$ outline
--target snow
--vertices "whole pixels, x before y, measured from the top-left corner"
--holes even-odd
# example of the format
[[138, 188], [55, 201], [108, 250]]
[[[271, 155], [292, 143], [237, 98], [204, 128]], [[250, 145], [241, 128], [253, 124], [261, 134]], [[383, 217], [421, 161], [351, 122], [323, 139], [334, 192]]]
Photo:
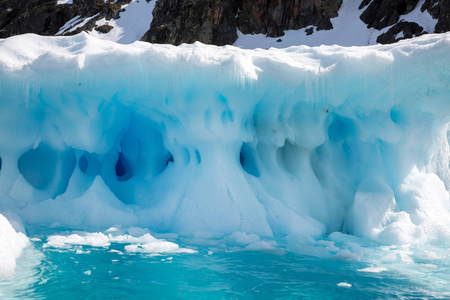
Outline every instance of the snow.
[[[270, 239], [286, 236], [287, 249], [300, 254], [343, 260], [363, 260], [368, 254], [351, 235], [386, 244], [403, 245], [450, 245], [449, 178], [449, 131], [450, 117], [449, 88], [450, 34], [429, 35], [387, 46], [353, 47], [328, 46], [262, 50], [245, 50], [230, 46], [219, 47], [196, 44], [178, 47], [137, 42], [127, 45], [100, 40], [85, 33], [70, 37], [45, 37], [25, 35], [0, 40], [0, 143], [0, 211], [5, 206], [28, 227], [47, 226], [56, 229], [79, 229], [86, 233], [57, 234], [48, 238], [46, 246], [67, 249], [78, 247], [107, 247], [111, 243], [126, 244], [123, 249], [130, 253], [191, 252], [171, 241], [156, 238], [147, 231], [202, 240], [223, 239], [251, 250], [271, 251], [279, 245]], [[399, 248], [379, 257], [384, 261], [412, 261], [410, 248]], [[127, 234], [121, 228], [132, 228]]]
[[54, 35], [62, 35], [64, 33], [76, 24], [82, 22], [82, 19], [80, 15], [75, 17], [70, 20], [60, 28], [60, 30]]
[[[393, 26], [389, 26], [380, 30], [376, 30], [372, 28], [367, 28], [367, 25], [359, 18], [363, 11], [359, 9], [360, 1], [344, 0], [338, 12], [338, 16], [330, 19], [333, 26], [333, 30], [325, 30], [317, 31], [315, 27], [312, 35], [306, 35], [305, 29], [285, 31], [285, 35], [281, 37], [271, 38], [262, 34], [250, 35], [245, 35], [238, 31], [238, 39], [233, 45], [245, 49], [262, 48], [266, 49], [271, 47], [278, 48], [283, 48], [301, 45], [315, 46], [326, 45], [356, 46], [375, 45], [377, 37], [388, 30]], [[400, 16], [400, 20], [415, 22], [421, 26], [429, 33], [433, 33], [438, 20], [432, 19], [431, 15], [426, 11], [422, 13], [420, 9], [425, 0], [421, 0], [413, 11], [406, 15]], [[277, 42], [280, 38], [282, 42]]]
[[[152, 0], [148, 2], [145, 0], [132, 0], [129, 4], [121, 6], [124, 11], [120, 12], [120, 18], [107, 20], [103, 18], [95, 22], [96, 26], [109, 25], [113, 27], [108, 33], [100, 33], [94, 29], [88, 32], [89, 34], [97, 38], [116, 42], [124, 44], [129, 44], [134, 42], [140, 40], [143, 35], [150, 29], [150, 25], [153, 17], [152, 12], [155, 6], [156, 0]], [[78, 16], [70, 20], [64, 25], [60, 29], [55, 35], [56, 36], [71, 32], [83, 26], [88, 22], [100, 14], [93, 15], [95, 16], [84, 18]], [[58, 3], [59, 4], [66, 4], [64, 3]]]
[[125, 11], [120, 13], [120, 19], [112, 19], [108, 21], [104, 18], [96, 22], [96, 26], [108, 25], [113, 26], [113, 29], [106, 34], [98, 32], [95, 29], [88, 33], [100, 39], [113, 41], [124, 44], [129, 44], [134, 42], [140, 40], [143, 35], [150, 29], [150, 25], [153, 17], [152, 12], [155, 6], [156, 0], [152, 0], [148, 2], [145, 0], [134, 0], [129, 3], [131, 4], [121, 7], [125, 9]]
[[79, 28], [84, 26], [85, 25], [91, 20], [97, 17], [100, 13], [98, 13], [90, 17], [85, 18], [81, 18], [81, 16], [78, 16], [70, 20], [64, 25], [60, 28], [60, 30], [54, 35], [61, 35], [72, 32]]
[[400, 32], [396, 35], [394, 39], [396, 40], [404, 37], [404, 34], [402, 30], [401, 32]]
[[[267, 37], [263, 34], [249, 35], [244, 35], [238, 31], [238, 39], [233, 45], [245, 49], [251, 49], [256, 47], [265, 48], [283, 48], [300, 45], [316, 46], [325, 45], [358, 46], [372, 45], [376, 43], [376, 39], [381, 33], [385, 32], [390, 28], [386, 28], [381, 31], [367, 28], [367, 26], [359, 17], [363, 11], [358, 9], [360, 4], [359, 2], [350, 0], [343, 0], [342, 4], [338, 12], [338, 17], [330, 19], [333, 26], [333, 30], [323, 30], [317, 31], [315, 27], [313, 34], [307, 35], [305, 29], [295, 30], [289, 30], [285, 31], [285, 36], [274, 38]], [[282, 42], [277, 42], [280, 38]]]
[[427, 10], [422, 13], [420, 9], [425, 2], [425, 0], [420, 0], [413, 11], [406, 15], [402, 15], [399, 19], [409, 22], [414, 22], [423, 27], [425, 31], [429, 33], [433, 33], [436, 25], [438, 21], [438, 19], [433, 19], [431, 15], [430, 15]]
[[29, 242], [28, 238], [24, 234], [20, 232], [16, 232], [9, 222], [4, 216], [0, 214], [0, 280], [3, 279], [13, 277], [16, 266], [16, 261], [21, 255], [24, 249], [28, 246]]
[[57, 5], [60, 5], [73, 4], [73, 0], [58, 0], [57, 3]]

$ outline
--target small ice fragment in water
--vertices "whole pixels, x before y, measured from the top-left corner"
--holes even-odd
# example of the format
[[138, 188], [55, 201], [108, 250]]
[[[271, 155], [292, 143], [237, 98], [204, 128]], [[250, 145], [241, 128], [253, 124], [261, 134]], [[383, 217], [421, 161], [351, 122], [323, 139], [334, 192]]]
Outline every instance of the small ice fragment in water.
[[115, 227], [111, 227], [105, 231], [106, 233], [119, 231], [119, 229]]
[[91, 270], [87, 270], [89, 271], [85, 271], [84, 274], [87, 275], [91, 275]]
[[366, 267], [368, 268], [358, 269], [356, 270], [359, 272], [376, 273], [380, 273], [384, 271], [386, 271], [389, 269], [382, 267]]
[[348, 288], [352, 287], [352, 285], [346, 282], [341, 282], [336, 285], [340, 287], [344, 287]]

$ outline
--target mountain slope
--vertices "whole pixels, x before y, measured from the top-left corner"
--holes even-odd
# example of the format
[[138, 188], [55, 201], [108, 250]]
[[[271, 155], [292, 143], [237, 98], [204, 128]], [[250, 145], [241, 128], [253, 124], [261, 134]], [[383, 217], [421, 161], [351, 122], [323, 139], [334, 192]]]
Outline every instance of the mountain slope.
[[4, 38], [22, 33], [35, 33], [43, 35], [72, 35], [84, 31], [103, 39], [111, 40], [121, 43], [129, 43], [140, 40], [156, 43], [166, 43], [176, 45], [198, 41], [209, 44], [221, 45], [232, 44], [246, 48], [265, 47], [283, 47], [302, 44], [310, 45], [331, 44], [351, 45], [384, 44], [429, 33], [442, 33], [450, 30], [450, 2], [443, 0], [365, 0], [361, 1], [343, 0], [263, 0], [259, 1], [241, 0], [58, 0], [0, 0], [0, 37]]

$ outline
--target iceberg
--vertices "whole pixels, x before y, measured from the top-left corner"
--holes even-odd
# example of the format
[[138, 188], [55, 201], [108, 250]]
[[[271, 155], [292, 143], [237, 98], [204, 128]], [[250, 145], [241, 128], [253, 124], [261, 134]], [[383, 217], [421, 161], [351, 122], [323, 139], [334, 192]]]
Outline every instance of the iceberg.
[[0, 280], [3, 279], [13, 277], [16, 266], [16, 260], [22, 253], [23, 249], [27, 247], [30, 242], [23, 232], [16, 232], [15, 230], [8, 220], [0, 213]]
[[[150, 228], [153, 232], [174, 233], [184, 236], [232, 234], [236, 241], [247, 241], [256, 248], [264, 246], [258, 237], [318, 237], [337, 232], [354, 235], [385, 244], [450, 244], [450, 146], [450, 34], [428, 35], [387, 46], [353, 47], [332, 46], [245, 50], [231, 46], [217, 47], [198, 43], [176, 47], [138, 42], [122, 45], [82, 34], [70, 37], [43, 37], [29, 34], [0, 40], [0, 206], [13, 210], [28, 228], [43, 226], [96, 231], [115, 226]], [[142, 246], [132, 251], [148, 251]]]

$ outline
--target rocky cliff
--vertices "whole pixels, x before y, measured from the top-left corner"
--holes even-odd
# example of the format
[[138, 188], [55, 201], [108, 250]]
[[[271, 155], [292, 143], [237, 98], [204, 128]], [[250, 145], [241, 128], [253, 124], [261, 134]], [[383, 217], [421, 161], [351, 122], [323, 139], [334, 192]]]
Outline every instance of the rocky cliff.
[[[152, 23], [140, 40], [155, 43], [167, 43], [176, 45], [198, 41], [205, 43], [219, 45], [233, 44], [238, 39], [238, 32], [248, 35], [263, 34], [269, 37], [282, 37], [286, 30], [304, 30], [308, 36], [316, 31], [333, 29], [332, 18], [338, 18], [343, 0], [157, 0], [152, 14], [137, 21]], [[0, 0], [0, 37], [4, 38], [9, 36], [31, 32], [43, 35], [71, 35], [83, 31], [96, 31], [100, 33], [107, 33], [114, 27], [98, 20], [107, 20], [119, 19], [130, 2], [149, 1], [153, 0]], [[358, 16], [370, 29], [377, 30], [377, 43], [392, 43], [402, 39], [433, 32], [440, 33], [450, 31], [450, 0], [362, 0], [359, 6]], [[420, 7], [420, 12], [436, 20], [434, 30], [425, 29], [413, 18], [401, 19]], [[347, 28], [350, 34], [352, 28]]]
[[67, 34], [73, 35], [82, 31], [89, 31], [96, 27], [95, 21], [104, 18], [110, 19], [115, 18], [119, 18], [119, 14], [123, 5], [127, 4], [132, 0], [121, 0], [104, 2], [104, 0], [81, 0], [65, 1], [69, 4], [60, 4], [55, 0], [0, 0], [0, 38], [4, 38], [15, 35], [27, 33], [34, 33], [42, 35], [54, 35], [60, 32], [60, 29], [68, 22], [78, 16], [83, 17], [92, 17], [89, 21]]

